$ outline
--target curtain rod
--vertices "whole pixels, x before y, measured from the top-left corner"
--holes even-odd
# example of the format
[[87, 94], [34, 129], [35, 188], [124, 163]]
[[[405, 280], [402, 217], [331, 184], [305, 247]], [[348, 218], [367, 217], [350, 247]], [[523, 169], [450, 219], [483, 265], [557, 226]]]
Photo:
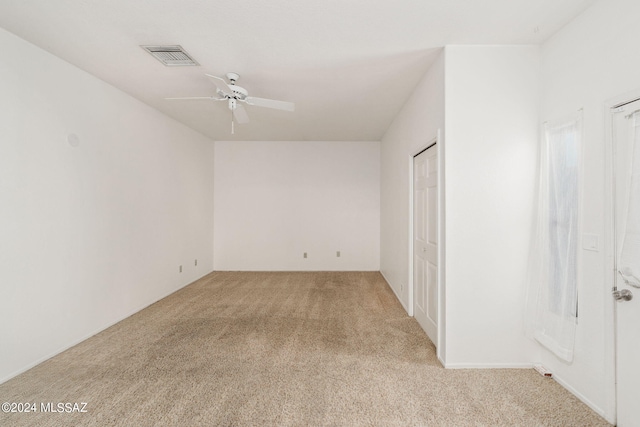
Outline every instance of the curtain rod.
[[611, 107], [611, 109], [614, 109], [622, 107], [629, 104], [637, 101], [640, 100], [640, 98], [637, 98], [635, 99], [621, 103]]

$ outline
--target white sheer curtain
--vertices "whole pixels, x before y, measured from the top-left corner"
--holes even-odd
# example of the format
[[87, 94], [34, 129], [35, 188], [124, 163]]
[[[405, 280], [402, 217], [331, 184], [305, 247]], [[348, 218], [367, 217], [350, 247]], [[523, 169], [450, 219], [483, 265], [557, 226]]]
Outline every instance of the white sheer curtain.
[[545, 130], [545, 137], [541, 144], [539, 171], [540, 175], [539, 186], [537, 221], [532, 252], [529, 279], [527, 320], [528, 334], [563, 360], [572, 362], [577, 318], [578, 234], [580, 203], [581, 147], [581, 117], [578, 115], [570, 119], [547, 124]]
[[[640, 287], [640, 112], [634, 112], [631, 118], [633, 129], [633, 148], [631, 174], [630, 180], [628, 206], [625, 224], [623, 224], [623, 238], [621, 250], [619, 257], [618, 269], [625, 282], [631, 286]], [[630, 177], [620, 177], [620, 179], [625, 179]]]

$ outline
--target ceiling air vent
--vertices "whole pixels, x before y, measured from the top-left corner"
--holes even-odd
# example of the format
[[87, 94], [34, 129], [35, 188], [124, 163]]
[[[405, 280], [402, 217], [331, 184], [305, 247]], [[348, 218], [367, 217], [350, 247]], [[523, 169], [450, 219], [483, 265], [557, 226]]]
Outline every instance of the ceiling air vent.
[[173, 46], [140, 46], [166, 66], [195, 66], [199, 65], [181, 46], [177, 45]]

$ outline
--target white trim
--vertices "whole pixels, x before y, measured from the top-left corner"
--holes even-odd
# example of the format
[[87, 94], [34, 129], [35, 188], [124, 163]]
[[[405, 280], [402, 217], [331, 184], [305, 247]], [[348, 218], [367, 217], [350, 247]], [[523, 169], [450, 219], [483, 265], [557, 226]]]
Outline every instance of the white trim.
[[446, 245], [445, 228], [445, 165], [444, 158], [445, 148], [441, 130], [438, 128], [436, 138], [438, 145], [437, 157], [438, 165], [438, 187], [437, 191], [438, 203], [438, 280], [437, 288], [438, 296], [438, 323], [437, 328], [438, 334], [436, 346], [436, 351], [438, 359], [444, 365], [445, 359], [442, 355], [446, 350], [446, 345], [443, 345], [446, 325], [445, 318], [445, 285], [446, 281], [445, 264], [445, 249]]
[[408, 233], [409, 237], [408, 248], [408, 269], [407, 298], [408, 312], [409, 316], [414, 316], [414, 245], [414, 164], [415, 156], [426, 149], [427, 145], [414, 152], [409, 154], [409, 165], [409, 219], [408, 223], [409, 227]]
[[604, 251], [605, 259], [605, 283], [602, 290], [605, 307], [605, 322], [604, 333], [605, 349], [613, 349], [605, 352], [605, 399], [607, 406], [606, 414], [611, 414], [611, 420], [605, 417], [611, 424], [616, 424], [617, 418], [616, 373], [616, 341], [615, 337], [616, 333], [615, 321], [616, 317], [615, 306], [610, 291], [614, 286], [615, 281], [614, 268], [615, 257], [614, 240], [614, 225], [613, 172], [613, 125], [612, 108], [621, 101], [611, 100], [604, 104], [605, 154], [605, 175], [604, 180], [605, 194], [609, 193], [610, 197], [604, 197], [605, 219]]
[[98, 328], [92, 332], [73, 342], [60, 348], [15, 371], [3, 378], [0, 378], [0, 384], [1, 384], [29, 370], [43, 362], [75, 346], [97, 334], [111, 327], [161, 300], [199, 280], [213, 272], [213, 270], [197, 278], [190, 282], [180, 286], [147, 303], [145, 303], [122, 317]]
[[455, 363], [443, 364], [446, 369], [533, 369], [534, 363], [525, 362], [527, 363], [460, 363]]

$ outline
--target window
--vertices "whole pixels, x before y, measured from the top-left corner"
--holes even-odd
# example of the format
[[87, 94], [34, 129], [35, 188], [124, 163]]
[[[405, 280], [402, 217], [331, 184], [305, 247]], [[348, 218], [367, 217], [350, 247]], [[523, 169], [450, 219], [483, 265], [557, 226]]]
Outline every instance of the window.
[[578, 232], [579, 184], [579, 131], [576, 121], [553, 126], [547, 126], [546, 132], [548, 188], [548, 192], [549, 274], [548, 286], [550, 295], [555, 297], [549, 299], [550, 310], [559, 314], [568, 313], [577, 318], [577, 252]]
[[528, 331], [531, 336], [563, 360], [569, 361], [573, 360], [573, 351], [578, 310], [578, 247], [580, 208], [581, 174], [581, 117], [574, 118], [546, 124], [540, 154], [537, 224], [532, 253], [528, 293]]

